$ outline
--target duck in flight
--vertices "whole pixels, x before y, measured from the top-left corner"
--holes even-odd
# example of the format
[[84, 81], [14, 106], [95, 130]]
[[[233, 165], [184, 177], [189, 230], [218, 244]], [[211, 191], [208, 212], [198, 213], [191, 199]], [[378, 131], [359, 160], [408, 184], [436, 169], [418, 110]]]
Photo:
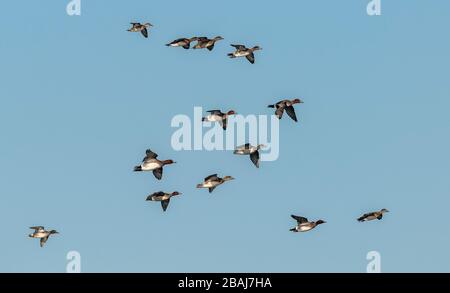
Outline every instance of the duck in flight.
[[216, 173], [205, 178], [203, 183], [199, 184], [197, 184], [197, 188], [208, 188], [210, 194], [217, 186], [218, 186], [226, 182], [235, 179], [231, 176], [226, 176], [222, 178], [218, 177]]
[[151, 24], [149, 23], [140, 24], [142, 23], [136, 23], [132, 22], [131, 25], [133, 26], [129, 29], [127, 30], [130, 32], [141, 32], [144, 37], [147, 38], [148, 38], [148, 32], [147, 28], [149, 28], [154, 25]]
[[202, 121], [205, 122], [205, 121], [210, 122], [219, 122], [224, 130], [226, 130], [227, 126], [227, 120], [228, 116], [238, 114], [233, 110], [231, 110], [226, 113], [222, 113], [221, 110], [211, 110], [206, 112], [210, 114], [202, 118]]
[[231, 46], [235, 48], [236, 49], [235, 52], [227, 54], [230, 58], [245, 57], [246, 57], [248, 61], [252, 64], [253, 64], [255, 63], [255, 59], [254, 52], [258, 50], [262, 50], [263, 49], [258, 46], [254, 46], [253, 48], [248, 48], [243, 45], [236, 45], [232, 44]]
[[240, 146], [239, 146], [235, 149], [234, 154], [239, 155], [250, 155], [250, 158], [254, 165], [258, 168], [259, 168], [259, 164], [260, 158], [259, 151], [260, 149], [265, 147], [265, 145], [261, 144], [260, 144], [256, 146], [252, 146], [251, 144], [247, 143], [247, 144]]
[[192, 38], [180, 38], [175, 40], [170, 43], [166, 44], [166, 46], [173, 47], [182, 47], [185, 49], [189, 49], [190, 47], [191, 42], [198, 40], [197, 36]]
[[158, 180], [162, 180], [163, 168], [166, 165], [172, 164], [176, 163], [172, 160], [164, 160], [162, 161], [157, 159], [158, 155], [150, 150], [149, 148], [147, 151], [146, 149], [146, 155], [143, 160], [141, 165], [137, 166], [134, 167], [134, 171], [137, 172], [148, 171], [152, 171], [154, 175]]
[[387, 211], [389, 210], [383, 208], [382, 210], [373, 212], [367, 213], [357, 219], [360, 223], [361, 222], [369, 221], [377, 219], [380, 220], [383, 218], [383, 214], [390, 211]]
[[194, 49], [201, 49], [205, 48], [209, 50], [210, 51], [212, 51], [217, 41], [223, 40], [223, 38], [221, 36], [217, 36], [216, 38], [210, 39], [206, 37], [199, 37], [196, 39], [197, 43], [193, 48]]
[[44, 245], [47, 241], [50, 236], [50, 235], [57, 234], [59, 233], [55, 230], [46, 231], [44, 227], [42, 226], [29, 227], [35, 231], [28, 236], [32, 238], [36, 238], [40, 239], [40, 247], [43, 247]]
[[165, 212], [170, 202], [170, 199], [175, 196], [181, 195], [181, 193], [176, 191], [171, 193], [166, 193], [162, 191], [160, 191], [152, 194], [147, 197], [146, 201], [160, 201], [163, 211]]
[[298, 121], [296, 115], [293, 105], [296, 104], [303, 103], [303, 101], [299, 99], [296, 99], [292, 100], [283, 100], [278, 102], [278, 103], [271, 105], [267, 106], [270, 108], [275, 108], [275, 115], [280, 119], [282, 118], [284, 111], [286, 111], [289, 117], [296, 122]]
[[299, 216], [293, 215], [290, 216], [297, 221], [297, 226], [291, 229], [290, 230], [290, 231], [295, 232], [306, 232], [311, 230], [317, 227], [317, 226], [326, 222], [322, 220], [319, 220], [315, 222], [309, 222], [307, 218]]

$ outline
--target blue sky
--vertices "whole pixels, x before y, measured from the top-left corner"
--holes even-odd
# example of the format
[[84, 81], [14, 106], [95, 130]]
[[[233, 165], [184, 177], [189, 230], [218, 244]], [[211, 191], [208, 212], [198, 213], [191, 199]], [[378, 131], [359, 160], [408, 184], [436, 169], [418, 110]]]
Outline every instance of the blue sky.
[[[82, 272], [366, 272], [366, 254], [372, 250], [380, 251], [383, 272], [450, 272], [450, 238], [447, 212], [450, 204], [450, 116], [449, 51], [450, 2], [446, 1], [383, 0], [382, 17], [368, 17], [366, 11], [367, 1], [232, 1], [82, 1], [82, 16], [68, 17], [64, 9], [68, 1], [2, 1], [0, 23], [0, 126], [2, 137], [0, 163], [0, 218], [3, 230], [0, 245], [0, 272], [65, 272], [67, 252], [80, 251]], [[280, 123], [280, 158], [274, 162], [263, 162], [259, 171], [247, 159], [236, 157], [229, 152], [175, 152], [170, 146], [172, 116], [179, 114], [193, 115], [193, 107], [233, 109], [243, 114], [271, 114], [266, 105], [288, 97], [301, 97], [306, 103], [296, 107], [299, 123], [284, 118]], [[141, 160], [146, 148], [151, 148], [163, 158], [172, 158], [179, 163], [166, 168], [163, 180], [158, 183], [151, 174], [133, 174], [132, 167]], [[181, 36], [224, 36], [213, 52], [164, 47], [166, 43]], [[245, 60], [230, 60], [225, 55], [231, 51], [230, 42], [261, 46], [264, 50], [256, 53], [256, 64], [251, 65]], [[205, 176], [214, 173], [234, 176], [236, 180], [218, 188], [212, 195], [195, 187]], [[309, 233], [289, 233], [294, 224], [291, 213], [329, 222]], [[42, 225], [62, 232], [41, 249], [37, 240], [27, 238], [31, 225]], [[148, 194], [159, 190], [184, 192], [182, 196], [173, 200], [164, 215], [159, 204], [144, 201]], [[148, 21], [154, 24], [149, 39], [127, 32], [129, 21]], [[355, 221], [362, 213], [383, 208], [391, 210], [382, 221], [361, 224]]]

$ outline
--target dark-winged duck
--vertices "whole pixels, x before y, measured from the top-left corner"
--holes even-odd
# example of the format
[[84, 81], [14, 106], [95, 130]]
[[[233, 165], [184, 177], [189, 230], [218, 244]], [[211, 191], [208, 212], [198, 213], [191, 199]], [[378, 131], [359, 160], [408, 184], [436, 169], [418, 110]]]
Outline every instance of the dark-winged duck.
[[180, 38], [175, 40], [170, 43], [166, 44], [166, 46], [173, 47], [182, 47], [185, 49], [189, 49], [190, 47], [191, 42], [195, 41], [199, 38], [195, 37], [192, 37], [194, 38]]
[[322, 220], [319, 220], [315, 222], [309, 222], [307, 218], [299, 216], [293, 215], [290, 216], [297, 221], [297, 226], [291, 229], [290, 230], [290, 231], [295, 232], [306, 232], [311, 230], [317, 227], [317, 226], [326, 222]]
[[296, 122], [298, 121], [296, 115], [295, 111], [293, 106], [294, 104], [303, 103], [303, 101], [299, 99], [294, 99], [292, 100], [284, 100], [280, 101], [277, 103], [272, 105], [268, 105], [269, 108], [274, 108], [276, 109], [275, 114], [279, 119], [281, 119], [283, 115], [284, 111], [286, 111], [289, 117]]
[[146, 150], [146, 155], [143, 160], [141, 165], [133, 167], [135, 172], [148, 171], [153, 171], [154, 176], [159, 180], [161, 180], [163, 172], [163, 166], [176, 163], [172, 160], [164, 160], [162, 161], [157, 159], [158, 155], [150, 150], [150, 149]]
[[192, 48], [195, 49], [201, 49], [206, 48], [210, 51], [212, 51], [217, 41], [223, 40], [224, 39], [220, 36], [217, 36], [216, 38], [210, 39], [206, 37], [198, 37], [197, 40], [197, 44]]
[[265, 147], [264, 145], [260, 144], [256, 146], [252, 146], [251, 144], [247, 143], [247, 144], [240, 146], [238, 146], [234, 152], [234, 154], [239, 155], [250, 155], [251, 160], [257, 168], [259, 168], [259, 164], [260, 158], [259, 151], [260, 149]]
[[28, 236], [32, 238], [36, 238], [40, 239], [40, 247], [43, 247], [46, 242], [50, 236], [50, 235], [57, 234], [59, 233], [55, 230], [46, 231], [44, 227], [42, 226], [29, 227], [35, 231]]
[[147, 28], [149, 28], [154, 25], [151, 24], [149, 23], [140, 24], [142, 23], [136, 23], [132, 22], [131, 25], [133, 26], [129, 29], [127, 30], [130, 32], [141, 32], [144, 37], [147, 38], [148, 38], [148, 32]]
[[203, 183], [199, 184], [197, 184], [197, 188], [208, 188], [210, 194], [217, 186], [218, 186], [226, 182], [227, 181], [234, 180], [234, 178], [230, 176], [226, 176], [222, 178], [218, 177], [216, 173], [205, 178]]
[[224, 130], [226, 130], [227, 126], [227, 120], [228, 116], [233, 115], [234, 115], [237, 113], [233, 110], [231, 110], [226, 113], [222, 113], [221, 110], [209, 110], [211, 111], [207, 111], [207, 113], [211, 113], [205, 117], [202, 118], [203, 123], [204, 122], [206, 121], [211, 122], [219, 122]]
[[358, 222], [362, 222], [369, 221], [377, 219], [380, 220], [383, 218], [383, 214], [390, 211], [387, 211], [389, 210], [383, 208], [382, 210], [368, 213], [365, 214], [356, 220], [360, 221]]
[[160, 192], [156, 192], [148, 196], [146, 200], [149, 201], [160, 201], [162, 206], [163, 211], [167, 211], [166, 210], [170, 202], [170, 199], [175, 196], [181, 195], [181, 193], [176, 191], [171, 193], [166, 193], [162, 191], [158, 191]]
[[255, 60], [254, 52], [258, 50], [262, 50], [263, 49], [258, 46], [254, 46], [253, 48], [248, 48], [243, 45], [236, 45], [232, 44], [231, 46], [237, 49], [236, 50], [236, 51], [232, 53], [230, 53], [227, 55], [231, 58], [244, 57], [246, 57], [248, 61], [252, 64], [254, 64]]

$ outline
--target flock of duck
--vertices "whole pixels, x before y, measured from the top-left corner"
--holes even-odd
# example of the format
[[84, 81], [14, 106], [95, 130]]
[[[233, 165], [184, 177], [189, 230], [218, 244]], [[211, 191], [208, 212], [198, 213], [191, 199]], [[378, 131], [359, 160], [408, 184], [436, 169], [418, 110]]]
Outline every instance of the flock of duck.
[[[134, 167], [134, 172], [152, 172], [154, 176], [157, 180], [161, 180], [163, 176], [163, 168], [168, 165], [174, 164], [176, 162], [170, 159], [164, 160], [158, 160], [158, 155], [150, 149], [146, 149], [146, 154], [140, 165]], [[169, 47], [181, 47], [185, 49], [190, 49], [192, 42], [197, 42], [192, 48], [195, 49], [207, 49], [212, 52], [216, 42], [224, 39], [220, 36], [210, 39], [206, 37], [179, 38], [165, 45]], [[294, 105], [303, 103], [303, 101], [297, 98], [292, 100], [286, 99], [267, 106], [275, 109], [275, 115], [278, 119], [282, 119], [284, 112], [294, 121], [299, 122], [294, 109]], [[234, 155], [248, 155], [255, 166], [259, 168], [260, 159], [259, 150], [265, 146], [261, 144], [254, 146], [248, 143], [237, 147], [234, 151]], [[296, 232], [307, 232], [326, 222], [324, 220], [310, 221], [305, 217], [294, 215], [290, 216], [298, 223], [289, 231]], [[262, 49], [258, 45], [248, 49], [245, 45], [238, 45], [232, 44], [231, 46], [235, 48], [234, 52], [228, 54], [229, 58], [246, 57], [251, 64], [255, 64], [255, 59], [254, 52]], [[204, 178], [202, 183], [197, 184], [197, 188], [203, 188], [208, 189], [209, 193], [212, 193], [216, 187], [228, 181], [235, 180], [232, 176], [219, 177], [217, 173]], [[171, 198], [181, 195], [179, 191], [170, 192], [158, 191], [147, 196], [146, 200], [160, 202], [164, 213], [169, 205]], [[218, 122], [226, 131], [228, 117], [237, 113], [233, 110], [224, 113], [220, 110], [210, 110], [208, 115], [201, 120], [205, 122]], [[42, 248], [51, 235], [58, 234], [57, 230], [47, 230], [42, 226], [29, 227], [35, 231], [28, 237], [40, 239], [40, 245]], [[153, 26], [151, 23], [142, 23], [132, 22], [129, 32], [139, 32], [147, 39], [149, 35], [149, 28]], [[363, 222], [374, 220], [381, 220], [383, 216], [388, 210], [383, 208], [381, 210], [364, 214], [356, 220]]]

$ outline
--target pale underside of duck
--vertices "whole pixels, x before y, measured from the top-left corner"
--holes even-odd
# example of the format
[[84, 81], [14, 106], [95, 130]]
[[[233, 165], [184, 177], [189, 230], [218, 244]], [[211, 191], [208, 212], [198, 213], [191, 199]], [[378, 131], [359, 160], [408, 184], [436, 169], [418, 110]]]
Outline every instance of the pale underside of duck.
[[146, 151], [146, 155], [142, 161], [142, 165], [134, 167], [134, 172], [152, 171], [154, 175], [158, 180], [162, 180], [163, 171], [163, 167], [166, 165], [175, 163], [174, 161], [170, 160], [166, 160], [162, 161], [157, 159], [158, 155], [149, 149]]
[[216, 173], [205, 178], [203, 183], [197, 185], [197, 188], [208, 188], [210, 194], [211, 193], [212, 193], [215, 188], [220, 185], [226, 182], [226, 181], [233, 180], [234, 178], [230, 176], [226, 176], [223, 178], [218, 177], [218, 176]]

